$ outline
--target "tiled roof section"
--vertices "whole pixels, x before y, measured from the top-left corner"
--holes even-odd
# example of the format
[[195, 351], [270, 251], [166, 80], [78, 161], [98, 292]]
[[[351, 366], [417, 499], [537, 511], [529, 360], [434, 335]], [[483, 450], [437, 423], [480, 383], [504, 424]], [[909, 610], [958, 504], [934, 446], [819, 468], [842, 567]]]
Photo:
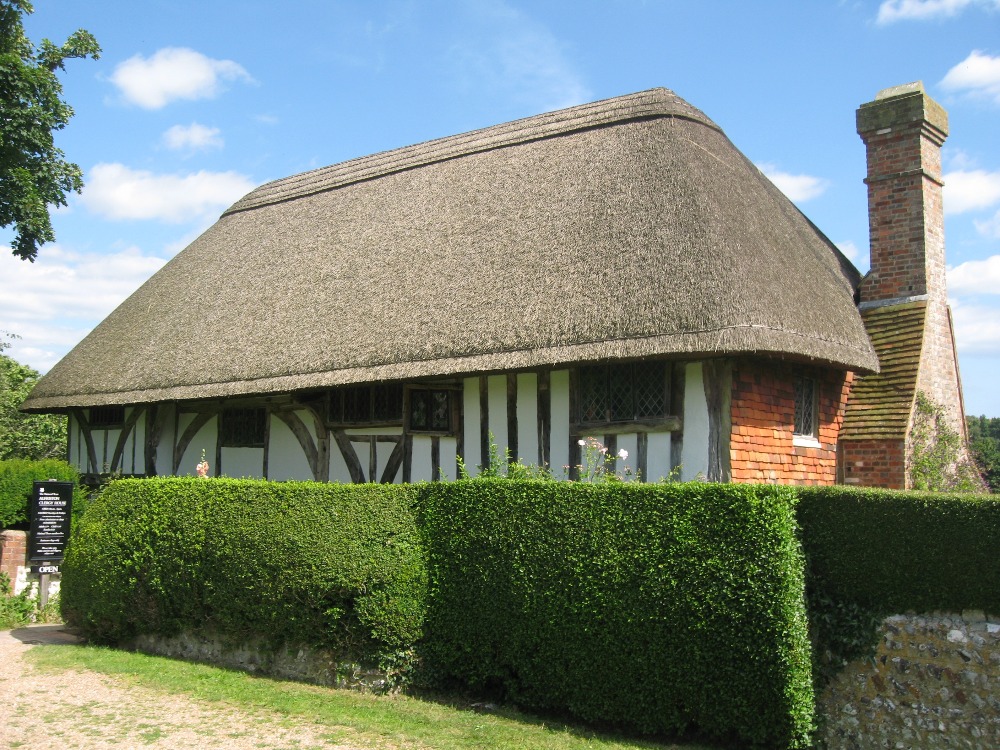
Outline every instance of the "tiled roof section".
[[921, 354], [926, 312], [926, 300], [902, 304], [885, 306], [862, 311], [862, 317], [880, 362], [880, 373], [864, 376], [856, 380], [849, 398], [840, 439], [889, 439], [905, 437], [914, 399]]

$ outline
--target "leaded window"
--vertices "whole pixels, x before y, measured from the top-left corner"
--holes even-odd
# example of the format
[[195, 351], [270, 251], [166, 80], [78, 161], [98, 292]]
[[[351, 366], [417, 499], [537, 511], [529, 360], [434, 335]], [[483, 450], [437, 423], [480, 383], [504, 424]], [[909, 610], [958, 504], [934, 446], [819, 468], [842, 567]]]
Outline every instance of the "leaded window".
[[329, 421], [335, 424], [364, 425], [401, 423], [403, 412], [403, 387], [398, 384], [375, 384], [360, 386], [351, 386], [338, 389], [330, 394]]
[[266, 439], [267, 415], [265, 408], [227, 408], [222, 411], [220, 430], [220, 444], [224, 447], [264, 447]]
[[666, 363], [659, 360], [583, 367], [578, 370], [578, 419], [581, 424], [621, 423], [660, 419], [668, 416], [669, 398], [669, 369]]
[[804, 377], [798, 377], [795, 381], [795, 398], [794, 435], [805, 437], [817, 437], [817, 384], [815, 379]]
[[451, 390], [414, 389], [409, 391], [409, 431], [432, 432], [452, 432], [451, 406], [452, 402]]
[[110, 405], [104, 406], [93, 407], [89, 409], [88, 417], [89, 427], [104, 429], [121, 426], [125, 423], [125, 407], [118, 405]]

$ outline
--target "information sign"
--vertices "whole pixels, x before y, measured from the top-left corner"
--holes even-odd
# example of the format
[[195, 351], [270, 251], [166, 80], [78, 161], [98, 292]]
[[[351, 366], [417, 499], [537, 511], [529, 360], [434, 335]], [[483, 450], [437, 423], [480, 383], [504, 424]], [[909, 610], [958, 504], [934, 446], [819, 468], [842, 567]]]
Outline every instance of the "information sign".
[[35, 482], [33, 486], [32, 500], [30, 510], [29, 562], [54, 564], [62, 560], [70, 530], [70, 516], [74, 483], [57, 481]]

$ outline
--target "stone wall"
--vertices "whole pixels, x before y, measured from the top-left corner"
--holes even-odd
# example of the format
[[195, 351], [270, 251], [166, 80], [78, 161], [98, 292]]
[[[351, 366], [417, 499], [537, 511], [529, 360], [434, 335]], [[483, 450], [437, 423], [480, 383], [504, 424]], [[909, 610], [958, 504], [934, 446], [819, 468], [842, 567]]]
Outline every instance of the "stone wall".
[[847, 665], [816, 699], [821, 729], [820, 736], [830, 750], [863, 750], [869, 748], [951, 748], [990, 749], [1000, 747], [1000, 617], [986, 616], [981, 612], [891, 616], [883, 622], [875, 659], [858, 660]]
[[146, 634], [140, 635], [123, 646], [142, 652], [219, 666], [251, 673], [333, 687], [380, 693], [389, 692], [392, 688], [388, 675], [382, 671], [366, 667], [350, 660], [339, 658], [328, 650], [305, 646], [294, 648], [273, 649], [264, 644], [253, 642], [236, 644], [226, 639], [207, 633], [186, 632], [172, 637]]

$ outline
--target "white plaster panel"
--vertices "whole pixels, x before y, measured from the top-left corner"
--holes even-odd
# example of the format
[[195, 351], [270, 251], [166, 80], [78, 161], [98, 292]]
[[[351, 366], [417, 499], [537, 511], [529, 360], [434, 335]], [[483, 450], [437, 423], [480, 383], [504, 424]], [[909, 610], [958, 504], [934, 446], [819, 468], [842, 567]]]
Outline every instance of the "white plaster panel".
[[[218, 436], [218, 417], [213, 417], [201, 428], [189, 444], [181, 459], [178, 469], [178, 476], [194, 476], [196, 472], [196, 466], [200, 462], [203, 449], [210, 466], [210, 476], [217, 476], [219, 467], [211, 466], [214, 463]], [[198, 416], [194, 414], [181, 414], [178, 425], [178, 435], [183, 435], [185, 428]], [[223, 468], [228, 476], [241, 476], [230, 472], [223, 459]], [[258, 463], [258, 473], [262, 463]], [[169, 460], [167, 471], [169, 473]]]
[[103, 473], [110, 471], [116, 445], [122, 430], [120, 429], [110, 429], [106, 430], [93, 430], [96, 451], [98, 455], [98, 470]]
[[414, 435], [412, 439], [411, 468], [411, 481], [415, 483], [421, 481], [430, 481], [432, 478], [431, 437], [422, 435]]
[[126, 455], [131, 467], [130, 473], [137, 474], [141, 474], [145, 472], [145, 447], [146, 425], [147, 413], [144, 411], [135, 424], [130, 440], [130, 445], [126, 451]]
[[501, 456], [508, 445], [507, 414], [507, 375], [495, 375], [488, 378], [489, 429], [499, 450]]
[[[366, 481], [377, 481], [377, 477], [373, 478], [368, 476], [369, 472], [369, 465], [371, 452], [371, 448], [369, 442], [360, 442], [351, 440], [351, 444], [360, 463], [363, 475]], [[377, 456], [377, 448], [376, 450], [376, 458]]]
[[[248, 447], [222, 447], [221, 452], [221, 475], [233, 478], [246, 478], [263, 479], [263, 467], [264, 449]], [[213, 475], [219, 472], [213, 471]]]
[[522, 373], [517, 375], [517, 398], [518, 456], [524, 465], [536, 465], [538, 461], [538, 428], [537, 409], [538, 393], [537, 384], [538, 378], [536, 373]]
[[[295, 435], [285, 423], [277, 418], [271, 416], [269, 430], [268, 467], [268, 478], [276, 481], [295, 480], [310, 480], [314, 478], [305, 454]], [[306, 426], [312, 421], [308, 414], [300, 413]]]
[[441, 437], [439, 450], [440, 456], [440, 467], [447, 479], [452, 480], [457, 479], [456, 458], [457, 460], [457, 438], [453, 437]]
[[173, 445], [177, 442], [174, 427], [174, 406], [165, 404], [160, 404], [159, 411], [162, 426], [155, 456], [156, 474], [162, 476], [171, 474], [172, 468]]
[[[633, 481], [636, 477], [638, 453], [638, 437], [636, 433], [624, 433], [617, 436], [617, 447], [616, 454], [623, 449], [627, 452], [627, 459], [623, 460], [616, 455], [615, 464], [615, 472], [619, 475]], [[630, 468], [631, 473], [627, 478], [625, 472], [626, 465]]]
[[698, 475], [707, 476], [708, 472], [709, 440], [709, 415], [704, 385], [702, 362], [688, 363], [686, 368], [684, 401], [682, 459], [681, 480], [688, 481], [695, 479]]
[[363, 427], [344, 429], [345, 434], [349, 435], [400, 435], [402, 432], [402, 426], [385, 426], [381, 427]]
[[670, 475], [671, 467], [671, 432], [656, 432], [647, 434], [647, 462], [646, 475], [643, 479], [648, 482], [656, 482]]
[[557, 370], [550, 373], [550, 388], [551, 432], [550, 441], [551, 459], [551, 469], [555, 477], [564, 477], [564, 467], [569, 464], [569, 429], [570, 413], [569, 374], [568, 370]]
[[473, 476], [476, 472], [476, 467], [482, 463], [480, 444], [480, 431], [481, 417], [479, 391], [479, 377], [463, 379], [463, 422], [464, 452], [463, 459], [467, 469]]
[[340, 448], [335, 439], [331, 435], [330, 442], [330, 481], [341, 483], [351, 483], [352, 479], [346, 463], [341, 453]]

